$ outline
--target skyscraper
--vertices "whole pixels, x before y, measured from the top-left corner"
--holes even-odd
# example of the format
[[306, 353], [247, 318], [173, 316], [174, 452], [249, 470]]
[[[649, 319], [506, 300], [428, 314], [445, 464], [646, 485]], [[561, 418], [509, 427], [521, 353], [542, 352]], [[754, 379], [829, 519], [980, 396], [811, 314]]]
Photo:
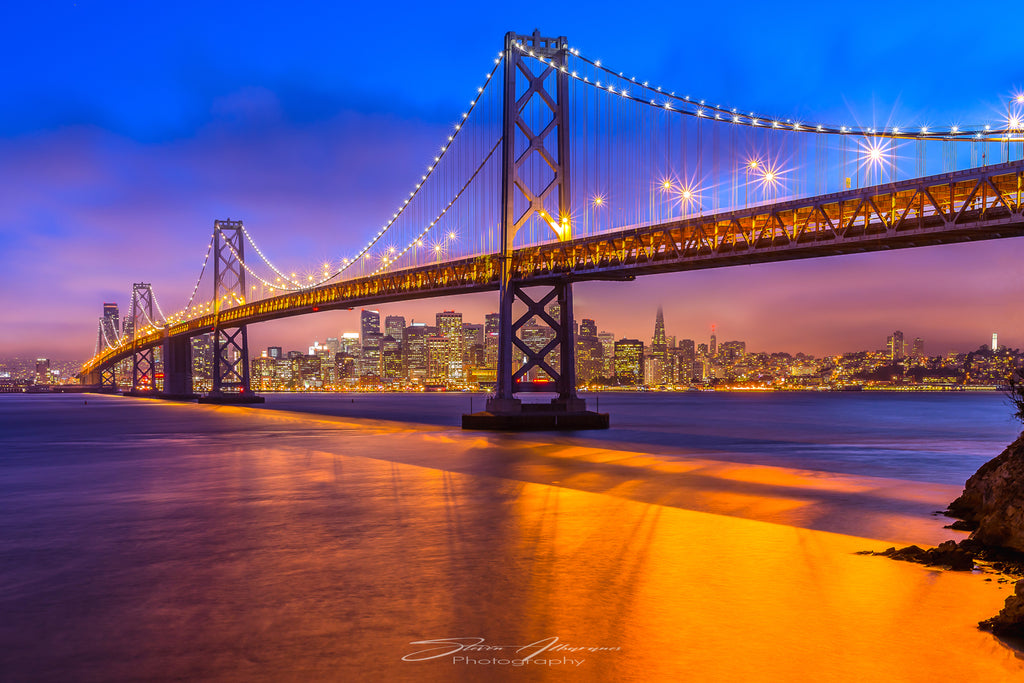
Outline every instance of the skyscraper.
[[660, 305], [657, 309], [654, 333], [651, 346], [651, 353], [652, 357], [664, 360], [667, 352], [667, 341], [665, 331], [664, 319], [662, 307]]
[[37, 358], [35, 368], [35, 383], [38, 385], [50, 385], [50, 360], [46, 358]]
[[446, 378], [453, 380], [461, 380], [463, 376], [463, 350], [464, 342], [462, 314], [454, 311], [445, 311], [436, 314], [436, 336], [443, 337], [447, 342], [448, 354]]
[[598, 330], [595, 321], [591, 319], [582, 319], [579, 330], [579, 336], [584, 337], [592, 337], [596, 338], [598, 335]]
[[924, 343], [922, 338], [916, 337], [913, 342], [912, 355], [916, 358], [923, 358], [925, 354], [924, 351]]
[[602, 348], [602, 369], [601, 373], [603, 377], [611, 378], [615, 376], [615, 369], [614, 362], [615, 354], [614, 349], [615, 341], [615, 337], [614, 333], [608, 332], [599, 332], [598, 337], [599, 342]]
[[362, 343], [360, 363], [360, 378], [380, 377], [381, 373], [380, 363], [381, 357], [381, 344], [382, 336], [379, 331], [375, 332], [370, 329], [364, 331], [362, 338]]
[[680, 382], [691, 382], [694, 376], [694, 365], [696, 358], [695, 342], [691, 339], [684, 339], [679, 342], [676, 351], [677, 358], [676, 367], [677, 380]]
[[618, 385], [641, 385], [644, 378], [644, 364], [643, 360], [644, 350], [643, 342], [633, 339], [620, 339], [614, 343], [615, 362], [615, 375]]
[[99, 328], [97, 346], [97, 352], [106, 348], [117, 344], [119, 337], [120, 330], [119, 317], [119, 312], [117, 303], [103, 303], [103, 314], [99, 321]]
[[433, 335], [425, 338], [427, 362], [426, 382], [433, 384], [445, 384], [449, 379], [449, 373], [451, 369], [450, 358], [450, 341], [443, 336]]
[[715, 325], [711, 325], [711, 331], [709, 351], [708, 355], [713, 358], [717, 356], [717, 338], [715, 332]]
[[887, 351], [891, 362], [895, 363], [903, 359], [905, 355], [904, 350], [904, 336], [902, 332], [897, 330], [887, 338]]
[[500, 317], [498, 313], [490, 313], [485, 316], [484, 333], [484, 344], [485, 364], [489, 370], [496, 371], [498, 352], [498, 339], [500, 324]]
[[384, 334], [391, 337], [396, 341], [400, 343], [402, 342], [403, 335], [406, 324], [404, 316], [394, 315], [390, 315], [385, 317], [385, 325]]
[[380, 326], [380, 316], [379, 311], [363, 309], [361, 312], [361, 327], [360, 332], [363, 345], [365, 345], [368, 334], [375, 334], [380, 335], [381, 331]]
[[390, 335], [383, 336], [381, 347], [381, 377], [386, 381], [394, 381], [403, 377], [402, 358], [402, 349], [401, 342], [397, 341]]
[[427, 376], [428, 367], [427, 344], [426, 340], [430, 333], [428, 327], [422, 323], [413, 323], [404, 330], [402, 346], [402, 357], [407, 379], [422, 384]]

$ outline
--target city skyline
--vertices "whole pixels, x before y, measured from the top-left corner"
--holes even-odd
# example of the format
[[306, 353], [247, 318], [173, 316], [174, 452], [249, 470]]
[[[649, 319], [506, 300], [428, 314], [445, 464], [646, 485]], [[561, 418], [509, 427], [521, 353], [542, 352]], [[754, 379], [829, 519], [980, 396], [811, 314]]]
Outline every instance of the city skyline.
[[[709, 323], [704, 330], [695, 330], [693, 325], [677, 323], [664, 314], [664, 307], [657, 306], [654, 317], [649, 317], [647, 329], [629, 329], [621, 331], [604, 324], [601, 318], [577, 307], [576, 326], [584, 319], [597, 320], [601, 331], [614, 334], [616, 339], [629, 338], [638, 339], [649, 345], [654, 335], [658, 313], [669, 320], [665, 324], [666, 335], [675, 339], [709, 340], [717, 336], [719, 344], [740, 339], [749, 344], [751, 352], [803, 354], [816, 357], [825, 357], [865, 351], [878, 351], [887, 348], [886, 335], [891, 335], [891, 328], [866, 329], [863, 336], [871, 340], [864, 345], [818, 352], [811, 351], [817, 344], [797, 331], [796, 335], [806, 342], [805, 346], [769, 347], [749, 342], [757, 337], [727, 330], [723, 335], [721, 324]], [[291, 341], [282, 341], [282, 337], [257, 331], [275, 324], [256, 326], [250, 333], [250, 348], [257, 349], [278, 346], [286, 350], [301, 350], [332, 337], [354, 334], [361, 335], [364, 328], [362, 320], [364, 312], [376, 313], [381, 322], [380, 326], [383, 331], [385, 319], [396, 317], [414, 323], [430, 325], [440, 311], [411, 315], [409, 309], [425, 310], [425, 304], [442, 300], [457, 304], [460, 298], [448, 297], [418, 302], [400, 302], [369, 308], [361, 308], [324, 314], [317, 318], [322, 321], [325, 317], [348, 318], [348, 322], [339, 322], [332, 331], [323, 328], [313, 332], [311, 336], [301, 337], [294, 331], [286, 335]], [[981, 346], [988, 346], [990, 341], [997, 337], [1001, 347], [1019, 348], [999, 330], [972, 338], [965, 334], [965, 344], [945, 348], [930, 342], [926, 355], [937, 356], [971, 351]], [[0, 360], [15, 358], [45, 358], [62, 362], [80, 360], [85, 357], [50, 355], [30, 348], [28, 352], [4, 354]], [[479, 308], [486, 313], [467, 313], [458, 309], [450, 309], [462, 316], [465, 323], [483, 323], [487, 316], [497, 315], [496, 311]], [[127, 326], [130, 322], [119, 318], [123, 314], [116, 301], [103, 304], [103, 313], [111, 312], [116, 324]], [[906, 344], [926, 339], [920, 330], [902, 326], [912, 331], [905, 334]], [[105, 314], [100, 327], [101, 333], [112, 325]], [[637, 318], [643, 318], [644, 310], [637, 308], [633, 311]], [[678, 326], [685, 326], [685, 333], [677, 332]], [[114, 336], [111, 330], [107, 336]]]
[[[772, 54], [772, 68], [755, 67], [748, 46], [762, 44], [757, 17], [772, 10], [754, 4], [740, 5], [751, 21], [733, 28], [724, 40], [699, 32], [683, 45], [669, 25], [714, 20], [714, 9], [658, 7], [664, 26], [644, 25], [642, 43], [619, 40], [600, 16], [617, 6], [597, 4], [591, 17], [557, 7], [540, 19], [521, 20], [488, 10], [452, 26], [424, 8], [401, 4], [384, 9], [319, 7], [323, 22], [276, 16], [264, 8], [218, 6], [205, 26], [189, 21], [189, 8], [121, 10], [79, 6], [43, 10], [21, 5], [11, 12], [11, 25], [49, 25], [48, 41], [35, 40], [31, 31], [11, 35], [0, 49], [7, 62], [29, 65], [11, 74], [11, 106], [0, 114], [0, 229], [9, 248], [0, 277], [0, 353], [79, 357], [88, 353], [96, 334], [96, 312], [103, 301], [127, 302], [132, 282], [149, 281], [166, 308], [173, 310], [187, 301], [214, 218], [242, 218], [274, 258], [298, 270], [353, 251], [392, 209], [445, 133], [508, 30], [529, 30], [535, 25], [568, 37], [614, 64], [676, 88], [758, 110], [859, 124], [976, 122], [1000, 116], [999, 102], [1024, 84], [1024, 69], [1008, 41], [971, 41], [970, 58], [956, 61], [939, 75], [917, 73], [908, 81], [892, 64], [917, 62], [911, 47], [927, 28], [907, 24], [897, 36], [877, 35], [870, 50], [852, 54], [859, 29], [837, 22], [841, 11], [824, 7], [792, 19], [810, 33], [818, 23], [836, 25], [831, 50], [800, 44]], [[1024, 286], [1016, 267], [1024, 252], [1019, 239], [644, 277], [634, 283], [580, 283], [574, 292], [580, 309], [602, 308], [611, 328], [642, 329], [630, 300], [661, 301], [669, 318], [719, 324], [763, 348], [795, 348], [801, 339], [814, 340], [805, 352], [820, 354], [866, 345], [876, 329], [913, 327], [941, 348], [959, 348], [997, 329], [1011, 347], [1024, 345], [1017, 299]], [[253, 326], [253, 339], [302, 339], [329, 325], [333, 313]], [[319, 34], [333, 22], [372, 23], [400, 14], [387, 36], [352, 36], [343, 49]], [[276, 49], [233, 56], [217, 48], [217, 17]], [[407, 311], [458, 308], [477, 318], [496, 308], [496, 294], [411, 303]], [[457, 59], [437, 64], [419, 59], [423, 34], [464, 36]], [[353, 53], [374, 53], [363, 69], [342, 69]], [[696, 69], [679, 70], [704, 51], [719, 55]], [[113, 52], [136, 47], [131, 65]], [[937, 97], [948, 82], [958, 83], [954, 96]], [[954, 4], [921, 3], [932, 13]], [[1000, 65], [979, 73], [972, 63]], [[54, 107], [52, 92], [67, 93]]]

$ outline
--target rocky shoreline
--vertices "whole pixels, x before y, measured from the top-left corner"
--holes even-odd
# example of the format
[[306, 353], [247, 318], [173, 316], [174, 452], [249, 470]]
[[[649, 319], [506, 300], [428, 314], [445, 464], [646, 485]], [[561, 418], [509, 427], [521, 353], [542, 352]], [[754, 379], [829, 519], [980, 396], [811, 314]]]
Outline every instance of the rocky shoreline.
[[964, 492], [940, 513], [958, 519], [947, 528], [972, 532], [970, 538], [958, 542], [949, 540], [932, 549], [923, 549], [915, 545], [898, 549], [893, 547], [881, 552], [864, 551], [863, 554], [882, 555], [897, 560], [914, 562], [956, 571], [979, 569], [1001, 575], [1000, 584], [1016, 580], [1014, 594], [1008, 597], [1002, 610], [995, 616], [979, 623], [979, 628], [1000, 636], [1024, 639], [1024, 432], [999, 455], [986, 463], [966, 482]]

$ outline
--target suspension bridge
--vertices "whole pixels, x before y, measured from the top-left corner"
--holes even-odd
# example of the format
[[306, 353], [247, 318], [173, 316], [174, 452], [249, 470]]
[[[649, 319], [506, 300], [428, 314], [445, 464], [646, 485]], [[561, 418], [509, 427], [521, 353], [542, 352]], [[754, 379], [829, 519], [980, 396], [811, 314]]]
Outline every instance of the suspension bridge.
[[[990, 122], [942, 127], [892, 124], [867, 127], [782, 118], [673, 91], [589, 58], [562, 38], [509, 33], [473, 97], [404, 196], [359, 249], [300, 274], [274, 264], [241, 221], [216, 220], [192, 295], [182, 309], [165, 316], [149, 283], [135, 283], [125, 330], [100, 322], [96, 353], [81, 369], [82, 383], [113, 389], [116, 365], [130, 358], [134, 390], [169, 396], [192, 395], [190, 338], [212, 332], [214, 351], [212, 400], [251, 400], [247, 326], [268, 320], [410, 299], [497, 290], [500, 316], [496, 386], [485, 413], [464, 417], [464, 427], [565, 428], [607, 426], [607, 416], [588, 412], [576, 393], [571, 284], [589, 280], [629, 280], [641, 275], [1019, 236], [1024, 233], [1024, 92], [1005, 95], [1005, 113]], [[532, 348], [519, 337], [519, 328], [533, 319], [549, 326], [554, 336], [542, 349]], [[532, 387], [557, 393], [550, 405], [522, 404], [517, 394]], [[522, 378], [537, 368], [551, 381], [527, 384]], [[159, 382], [153, 353], [161, 347], [163, 378]], [[557, 318], [547, 307], [557, 300]]]

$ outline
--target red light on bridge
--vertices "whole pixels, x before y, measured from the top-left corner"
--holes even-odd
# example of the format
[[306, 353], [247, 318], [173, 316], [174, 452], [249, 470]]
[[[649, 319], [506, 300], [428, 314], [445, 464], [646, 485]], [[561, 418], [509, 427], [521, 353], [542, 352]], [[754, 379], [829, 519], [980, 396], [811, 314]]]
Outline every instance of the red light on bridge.
[[312, 309], [313, 312], [317, 312], [320, 310], [318, 306], [313, 306]]

